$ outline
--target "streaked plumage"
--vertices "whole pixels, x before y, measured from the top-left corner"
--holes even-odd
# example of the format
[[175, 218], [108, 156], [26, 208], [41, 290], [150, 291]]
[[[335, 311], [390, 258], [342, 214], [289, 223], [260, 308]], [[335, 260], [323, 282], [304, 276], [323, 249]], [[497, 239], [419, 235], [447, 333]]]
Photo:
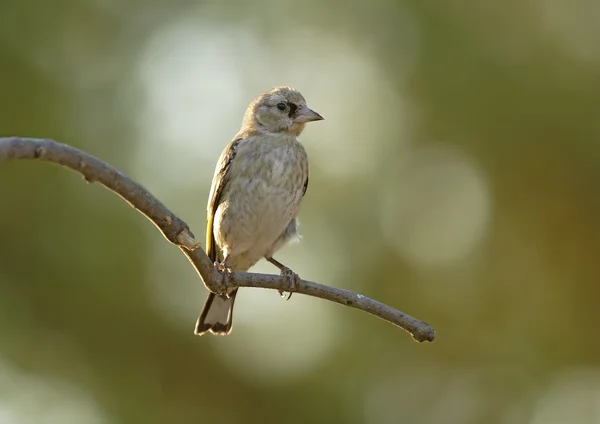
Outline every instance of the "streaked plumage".
[[[276, 251], [292, 240], [298, 238], [296, 218], [300, 209], [300, 204], [308, 185], [308, 158], [305, 150], [296, 137], [302, 132], [306, 122], [323, 119], [320, 115], [307, 108], [305, 100], [299, 92], [288, 87], [278, 87], [263, 94], [251, 103], [245, 114], [241, 130], [223, 152], [217, 164], [209, 196], [207, 226], [207, 253], [211, 259], [234, 271], [246, 271], [262, 258], [271, 258]], [[214, 334], [229, 334], [232, 323], [232, 312], [237, 290], [227, 296], [210, 294], [196, 324], [195, 334], [201, 335], [208, 331]]]

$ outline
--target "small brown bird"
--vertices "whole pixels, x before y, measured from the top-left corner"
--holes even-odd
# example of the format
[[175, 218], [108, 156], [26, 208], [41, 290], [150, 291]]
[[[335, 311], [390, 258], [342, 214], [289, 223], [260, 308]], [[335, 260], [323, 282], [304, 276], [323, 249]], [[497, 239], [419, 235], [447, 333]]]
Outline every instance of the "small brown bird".
[[[224, 272], [246, 271], [263, 257], [280, 269], [282, 276], [290, 282], [290, 296], [298, 275], [273, 258], [274, 253], [291, 241], [299, 238], [296, 218], [300, 209], [300, 204], [308, 185], [308, 158], [305, 150], [297, 139], [307, 122], [321, 120], [322, 116], [308, 108], [304, 97], [297, 91], [288, 87], [279, 87], [262, 94], [250, 104], [246, 111], [240, 131], [223, 151], [217, 164], [211, 187], [207, 209], [207, 255]], [[232, 329], [232, 313], [237, 289], [227, 295], [217, 295], [210, 293], [196, 324], [195, 335], [201, 335], [209, 331], [214, 334], [226, 336]]]

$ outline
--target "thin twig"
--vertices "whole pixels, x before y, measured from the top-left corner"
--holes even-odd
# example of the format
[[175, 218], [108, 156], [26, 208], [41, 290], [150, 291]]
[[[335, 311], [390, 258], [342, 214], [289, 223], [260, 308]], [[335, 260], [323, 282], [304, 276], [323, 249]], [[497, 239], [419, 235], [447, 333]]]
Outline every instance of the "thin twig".
[[[81, 173], [88, 182], [97, 182], [118, 195], [152, 222], [159, 229], [166, 239], [180, 248], [199, 274], [208, 290], [218, 293], [240, 287], [251, 287], [273, 289], [283, 291], [288, 290], [288, 282], [277, 275], [237, 272], [225, 282], [221, 275], [207, 256], [186, 223], [174, 214], [161, 202], [142, 186], [112, 166], [76, 148], [47, 139], [42, 139], [15, 137], [0, 138], [0, 162], [18, 159], [34, 159], [56, 163]], [[358, 309], [369, 313], [398, 326], [411, 333], [414, 339], [420, 342], [431, 341], [435, 338], [435, 331], [427, 324], [384, 304], [348, 290], [331, 287], [302, 279], [297, 286], [298, 293], [320, 298]]]

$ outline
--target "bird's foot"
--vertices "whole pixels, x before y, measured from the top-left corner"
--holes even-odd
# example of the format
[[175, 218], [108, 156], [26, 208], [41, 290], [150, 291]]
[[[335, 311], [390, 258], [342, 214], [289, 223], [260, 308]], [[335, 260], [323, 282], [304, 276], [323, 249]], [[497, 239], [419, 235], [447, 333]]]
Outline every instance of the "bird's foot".
[[221, 273], [222, 277], [222, 284], [225, 288], [223, 295], [224, 294], [229, 299], [230, 295], [235, 289], [231, 289], [228, 287], [233, 278], [234, 271], [227, 265], [223, 262], [214, 262], [214, 265], [219, 272]]
[[286, 296], [284, 290], [278, 290], [280, 296], [286, 300], [289, 300], [294, 292], [297, 291], [298, 285], [299, 285], [300, 277], [294, 272], [289, 268], [283, 267], [281, 270], [281, 276], [288, 284], [288, 295]]

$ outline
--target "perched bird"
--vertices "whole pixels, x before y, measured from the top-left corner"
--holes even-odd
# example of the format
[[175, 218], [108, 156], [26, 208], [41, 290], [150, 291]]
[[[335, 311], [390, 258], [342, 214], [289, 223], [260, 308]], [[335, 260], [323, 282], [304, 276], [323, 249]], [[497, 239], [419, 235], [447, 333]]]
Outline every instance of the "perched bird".
[[[290, 296], [298, 275], [273, 258], [274, 253], [291, 241], [299, 238], [296, 218], [299, 212], [301, 201], [307, 189], [309, 172], [307, 153], [297, 138], [307, 122], [322, 120], [322, 116], [307, 107], [304, 97], [297, 91], [288, 87], [278, 87], [262, 94], [250, 104], [246, 111], [240, 131], [223, 151], [218, 161], [212, 183], [207, 209], [207, 220], [206, 247], [209, 258], [224, 272], [246, 271], [263, 257], [280, 269], [282, 275], [290, 284]], [[233, 306], [238, 289], [226, 295], [210, 293], [196, 324], [195, 335], [201, 335], [209, 331], [214, 334], [225, 335], [231, 331]]]

